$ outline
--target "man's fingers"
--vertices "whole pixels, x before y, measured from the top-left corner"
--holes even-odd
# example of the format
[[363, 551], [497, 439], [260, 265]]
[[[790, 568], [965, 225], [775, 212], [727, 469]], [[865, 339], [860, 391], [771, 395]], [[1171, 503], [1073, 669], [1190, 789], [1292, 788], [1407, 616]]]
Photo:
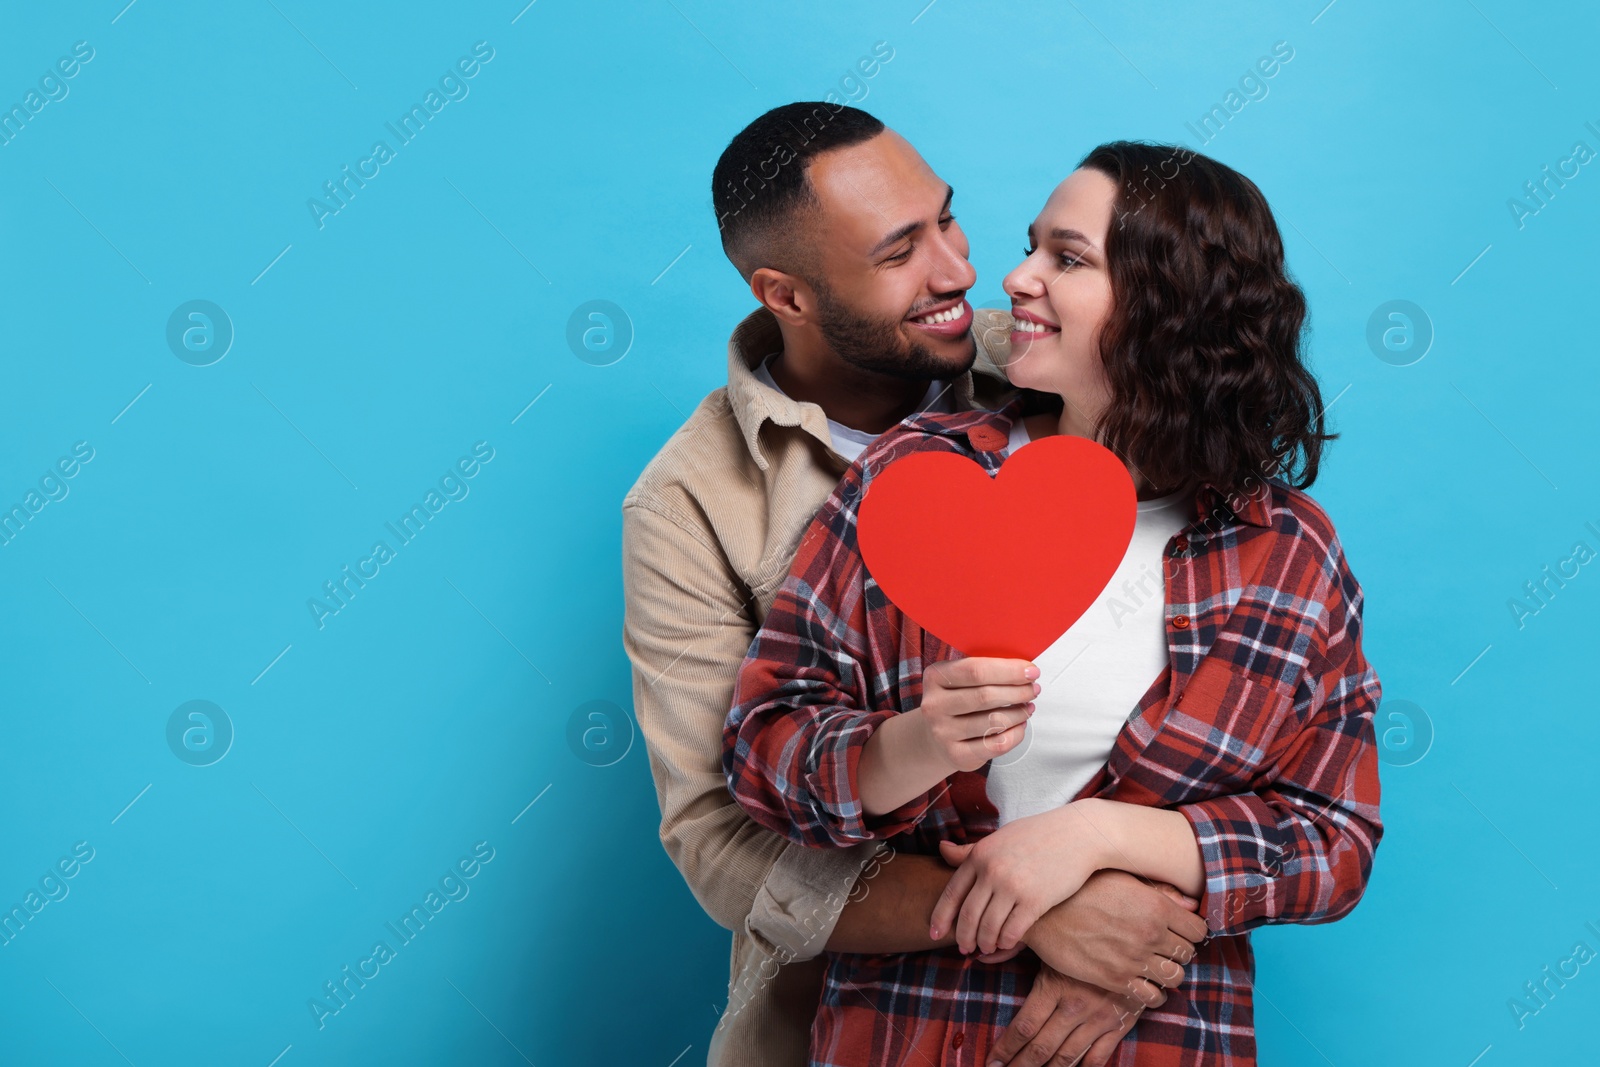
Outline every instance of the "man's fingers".
[[1189, 911], [1195, 911], [1198, 907], [1198, 900], [1183, 893], [1174, 886], [1165, 882], [1154, 882], [1153, 885], [1160, 890], [1171, 900], [1179, 906]]
[[1052, 983], [1036, 980], [1022, 1006], [991, 1049], [989, 1059], [1016, 1067], [1021, 1067], [1020, 1063], [1012, 1064], [1013, 1060], [1034, 1038], [1042, 1033], [1047, 1022], [1052, 1020], [1059, 998]]
[[1068, 1000], [1062, 999], [1058, 1004], [1036, 1038], [1027, 1044], [1014, 1062], [1014, 1067], [1042, 1067], [1046, 1064], [1071, 1064], [1088, 1041], [1081, 1023], [1084, 1014], [1082, 1010], [1073, 1010]]
[[1113, 1029], [1100, 1037], [1092, 1044], [1079, 1067], [1104, 1067], [1109, 1061], [1125, 1031], [1120, 1029]]
[[1136, 977], [1130, 980], [1126, 995], [1137, 1001], [1146, 1008], [1159, 1006], [1164, 1003], [1167, 998], [1167, 993], [1163, 987], [1143, 977]]
[[1091, 1022], [1075, 1022], [1074, 1026], [1054, 1051], [1054, 1056], [1037, 1062], [1048, 1063], [1052, 1067], [1077, 1067], [1086, 1052], [1102, 1032]]
[[1145, 963], [1144, 976], [1168, 989], [1176, 989], [1182, 982], [1186, 974], [1185, 968], [1166, 956], [1154, 955]]
[[1189, 912], [1183, 912], [1171, 916], [1168, 925], [1170, 930], [1178, 937], [1189, 943], [1188, 955], [1192, 958], [1194, 946], [1205, 940], [1210, 931], [1207, 922], [1199, 915]]
[[1170, 947], [1162, 946], [1157, 949], [1159, 954], [1173, 961], [1180, 966], [1187, 966], [1197, 955], [1195, 945], [1186, 939], [1169, 931], [1167, 936], [1171, 939]]

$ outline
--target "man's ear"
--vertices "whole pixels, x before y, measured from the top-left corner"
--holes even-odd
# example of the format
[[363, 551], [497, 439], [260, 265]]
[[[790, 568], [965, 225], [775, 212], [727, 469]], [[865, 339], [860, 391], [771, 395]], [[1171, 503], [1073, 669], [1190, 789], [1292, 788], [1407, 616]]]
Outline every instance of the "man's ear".
[[801, 325], [810, 321], [816, 305], [813, 290], [802, 278], [772, 268], [762, 267], [753, 272], [750, 279], [750, 288], [753, 296], [783, 322], [792, 325]]

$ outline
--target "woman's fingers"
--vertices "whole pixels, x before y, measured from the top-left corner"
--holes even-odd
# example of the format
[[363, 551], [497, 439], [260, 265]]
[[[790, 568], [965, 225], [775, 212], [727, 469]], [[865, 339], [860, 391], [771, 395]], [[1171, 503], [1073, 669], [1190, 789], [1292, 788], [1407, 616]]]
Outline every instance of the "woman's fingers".
[[935, 905], [930, 922], [930, 937], [936, 941], [953, 928], [957, 915], [977, 877], [976, 868], [964, 862], [953, 874]]
[[980, 765], [1007, 753], [1020, 744], [1026, 734], [1027, 716], [1023, 715], [1021, 720], [1002, 729], [990, 731], [960, 743], [965, 754], [970, 756], [969, 763]]
[[1039, 668], [1030, 661], [992, 657], [962, 657], [957, 659], [940, 661], [930, 665], [924, 673], [926, 677], [942, 687], [951, 689], [979, 687], [988, 684], [1005, 684], [1024, 685], [1040, 676]]
[[953, 714], [958, 717], [973, 714], [980, 714], [989, 710], [1025, 704], [1032, 700], [1042, 689], [1036, 682], [1022, 685], [987, 685], [960, 690], [954, 695], [950, 706]]
[[956, 716], [950, 720], [956, 735], [963, 740], [981, 739], [988, 735], [1026, 722], [1032, 713], [1033, 705], [1025, 701], [997, 707], [981, 709]]
[[977, 937], [977, 947], [980, 952], [986, 954], [997, 952], [1000, 946], [1000, 934], [1008, 918], [1016, 909], [1015, 902], [999, 895], [993, 895], [990, 899], [978, 924]]
[[[992, 889], [980, 879], [967, 893], [957, 916], [955, 930], [958, 947], [964, 953], [971, 953], [976, 945], [979, 924], [993, 894]], [[964, 865], [963, 870], [968, 869], [968, 865]]]
[[1019, 902], [1014, 906], [1005, 920], [998, 934], [998, 943], [1001, 948], [1013, 947], [1018, 944], [1041, 915], [1037, 910]]

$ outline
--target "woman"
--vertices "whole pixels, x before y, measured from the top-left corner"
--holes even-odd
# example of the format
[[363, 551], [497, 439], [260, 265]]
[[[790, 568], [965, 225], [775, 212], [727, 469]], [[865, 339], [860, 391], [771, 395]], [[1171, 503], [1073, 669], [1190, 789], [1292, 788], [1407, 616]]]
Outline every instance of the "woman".
[[[1021, 408], [912, 416], [863, 454], [819, 513], [743, 667], [725, 735], [725, 766], [733, 794], [758, 822], [804, 843], [828, 848], [876, 839], [960, 864], [930, 921], [932, 939], [954, 928], [958, 948], [894, 955], [832, 955], [810, 1049], [814, 1064], [936, 1061], [971, 1040], [960, 1062], [978, 1062], [1025, 995], [1038, 961], [1018, 948], [1029, 925], [1103, 866], [1166, 881], [1199, 900], [1211, 932], [1164, 1003], [1145, 1012], [1108, 1062], [1184, 1066], [1255, 1063], [1249, 930], [1269, 922], [1327, 923], [1347, 913], [1361, 897], [1382, 832], [1373, 719], [1381, 689], [1360, 648], [1362, 596], [1326, 514], [1302, 491], [1315, 480], [1325, 440], [1319, 389], [1300, 359], [1305, 298], [1285, 273], [1280, 234], [1257, 187], [1227, 167], [1181, 148], [1118, 142], [1097, 147], [1054, 192], [1030, 229], [1025, 261], [1005, 279], [1017, 322], [1007, 373], [1016, 384], [1062, 396], [1061, 414], [1029, 417], [1029, 438], [1064, 432], [1098, 440], [1125, 461], [1142, 502], [1134, 537], [1118, 575], [1074, 627], [1015, 682], [1014, 706], [968, 715], [945, 699], [956, 653], [885, 599], [862, 564], [855, 538], [855, 510], [877, 471], [912, 451], [953, 450], [996, 472]], [[1039, 670], [1052, 656], [1077, 674], [1069, 683]]]

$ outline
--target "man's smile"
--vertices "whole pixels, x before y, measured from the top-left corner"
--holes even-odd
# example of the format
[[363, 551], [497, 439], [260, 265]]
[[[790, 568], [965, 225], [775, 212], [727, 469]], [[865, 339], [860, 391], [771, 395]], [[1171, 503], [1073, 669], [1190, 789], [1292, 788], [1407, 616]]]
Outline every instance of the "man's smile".
[[962, 297], [936, 305], [914, 317], [908, 317], [906, 321], [920, 330], [940, 337], [951, 338], [963, 336], [971, 327], [973, 316], [971, 306]]

